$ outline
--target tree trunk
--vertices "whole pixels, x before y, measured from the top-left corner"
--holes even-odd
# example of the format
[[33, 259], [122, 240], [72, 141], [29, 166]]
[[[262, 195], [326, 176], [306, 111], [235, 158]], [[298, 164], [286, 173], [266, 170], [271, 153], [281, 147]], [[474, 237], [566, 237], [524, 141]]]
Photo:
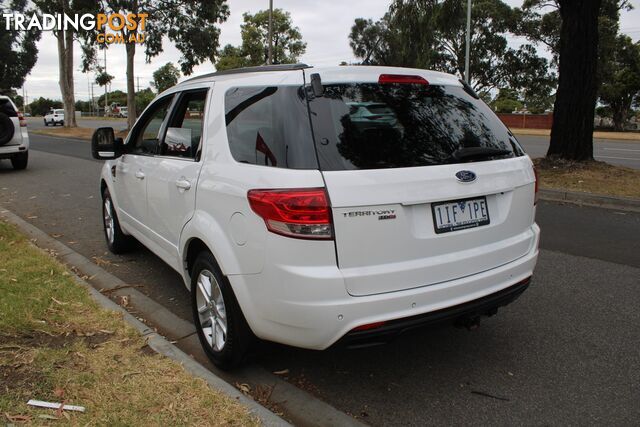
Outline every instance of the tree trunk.
[[595, 109], [598, 85], [597, 75], [598, 53], [598, 17], [602, 0], [559, 0], [562, 20], [559, 56], [559, 83], [555, 102], [550, 144], [547, 156], [580, 161], [593, 160], [593, 133]]
[[[55, 35], [57, 40], [59, 59], [59, 84], [63, 101], [64, 111], [65, 111], [64, 124], [65, 127], [77, 127], [75, 115], [75, 101], [73, 75], [73, 31], [60, 30]], [[68, 8], [68, 4], [65, 2], [62, 9], [64, 14]]]
[[127, 96], [128, 118], [127, 117], [128, 128], [131, 129], [135, 123], [137, 117], [135, 97], [134, 72], [135, 42], [131, 42], [126, 44], [127, 65], [126, 69], [127, 77]]
[[624, 125], [627, 119], [628, 113], [631, 107], [631, 99], [627, 100], [626, 97], [611, 104], [612, 113], [612, 119], [614, 126], [614, 130], [621, 132], [624, 130]]

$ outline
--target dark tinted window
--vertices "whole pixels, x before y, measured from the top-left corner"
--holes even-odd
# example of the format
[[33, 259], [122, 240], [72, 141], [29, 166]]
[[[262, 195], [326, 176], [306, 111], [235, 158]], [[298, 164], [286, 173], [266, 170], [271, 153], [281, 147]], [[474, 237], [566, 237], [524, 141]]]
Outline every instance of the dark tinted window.
[[318, 169], [310, 128], [304, 91], [300, 87], [288, 86], [272, 86], [270, 87], [252, 87], [232, 88], [226, 93], [225, 112], [227, 132], [231, 153], [237, 162], [291, 169]]
[[5, 98], [0, 98], [0, 112], [4, 112], [7, 116], [12, 117], [17, 117], [17, 112], [14, 108], [13, 104], [12, 103], [9, 99]]
[[326, 84], [323, 96], [310, 101], [311, 115], [317, 144], [320, 167], [324, 170], [370, 169], [410, 167], [495, 159], [524, 155], [516, 141], [491, 110], [480, 100], [474, 98], [458, 87], [405, 84]]

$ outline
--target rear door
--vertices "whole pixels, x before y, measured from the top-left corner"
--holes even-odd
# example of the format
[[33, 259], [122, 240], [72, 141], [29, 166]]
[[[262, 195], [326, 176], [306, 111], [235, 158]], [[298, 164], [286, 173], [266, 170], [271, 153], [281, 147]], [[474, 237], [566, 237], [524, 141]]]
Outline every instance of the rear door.
[[[325, 84], [324, 95], [309, 101], [319, 161], [332, 205], [338, 263], [343, 274], [348, 292], [353, 295], [369, 295], [431, 285], [489, 270], [514, 260], [526, 254], [534, 243], [533, 224], [534, 177], [530, 161], [507, 130], [484, 103], [455, 83], [435, 85], [418, 79], [411, 83], [391, 79], [384, 82]], [[371, 103], [384, 111], [384, 116], [363, 121], [360, 117], [350, 118], [353, 103]]]

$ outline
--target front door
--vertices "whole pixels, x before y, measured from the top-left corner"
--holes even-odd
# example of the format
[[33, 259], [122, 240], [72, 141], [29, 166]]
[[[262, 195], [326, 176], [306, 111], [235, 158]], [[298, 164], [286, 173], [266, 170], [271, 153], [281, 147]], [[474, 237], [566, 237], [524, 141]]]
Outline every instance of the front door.
[[125, 146], [125, 154], [119, 158], [116, 167], [116, 174], [115, 185], [119, 219], [126, 229], [140, 239], [149, 238], [150, 234], [147, 219], [147, 191], [148, 175], [153, 166], [153, 161], [158, 149], [159, 137], [164, 126], [173, 96], [169, 96], [157, 100], [144, 114], [138, 121], [132, 130]]

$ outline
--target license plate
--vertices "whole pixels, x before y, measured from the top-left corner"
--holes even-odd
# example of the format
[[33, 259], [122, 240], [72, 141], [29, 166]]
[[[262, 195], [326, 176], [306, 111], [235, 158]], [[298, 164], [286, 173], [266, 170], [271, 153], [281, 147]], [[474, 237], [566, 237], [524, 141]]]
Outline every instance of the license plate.
[[438, 203], [432, 204], [432, 210], [435, 232], [438, 234], [455, 231], [487, 225], [490, 221], [486, 197], [473, 198], [455, 201]]

